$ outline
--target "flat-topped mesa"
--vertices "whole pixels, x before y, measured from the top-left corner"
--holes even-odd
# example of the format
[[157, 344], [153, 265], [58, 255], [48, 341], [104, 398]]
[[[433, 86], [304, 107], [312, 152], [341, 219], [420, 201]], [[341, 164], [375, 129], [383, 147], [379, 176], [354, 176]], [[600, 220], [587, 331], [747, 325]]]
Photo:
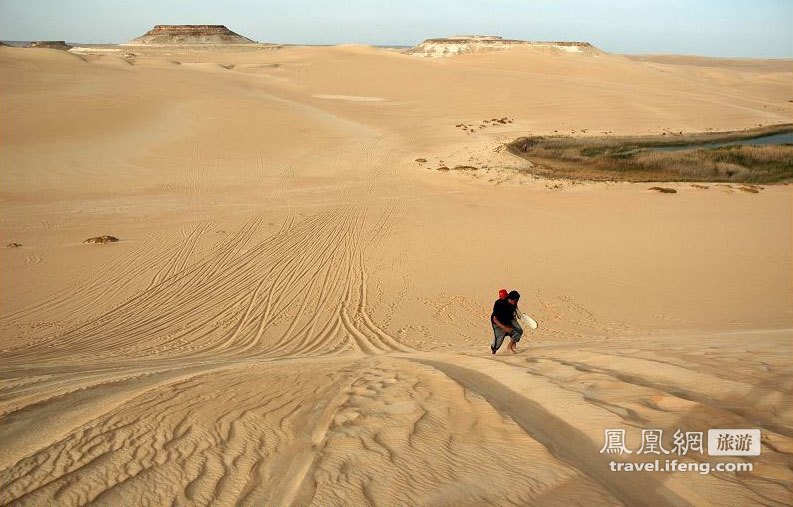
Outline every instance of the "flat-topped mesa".
[[255, 44], [256, 42], [232, 31], [223, 25], [156, 25], [143, 35], [124, 44], [127, 45], [222, 45]]
[[566, 52], [580, 53], [585, 52], [590, 53], [597, 52], [596, 48], [587, 42], [569, 41], [528, 41], [509, 39], [504, 39], [498, 36], [480, 35], [458, 35], [453, 37], [428, 39], [405, 53], [428, 57], [441, 57], [472, 53], [503, 50], [521, 46], [540, 47], [550, 48]]
[[30, 47], [37, 48], [55, 49], [64, 50], [68, 50], [73, 47], [64, 41], [35, 41], [30, 43]]

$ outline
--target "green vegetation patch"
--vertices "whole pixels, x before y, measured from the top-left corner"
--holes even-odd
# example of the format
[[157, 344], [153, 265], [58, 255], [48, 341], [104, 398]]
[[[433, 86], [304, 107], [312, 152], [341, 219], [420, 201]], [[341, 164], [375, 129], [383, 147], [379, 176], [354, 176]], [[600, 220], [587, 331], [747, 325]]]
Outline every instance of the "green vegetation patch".
[[[748, 183], [773, 183], [793, 181], [793, 144], [709, 146], [707, 144], [751, 139], [775, 134], [793, 132], [793, 124], [734, 132], [680, 135], [671, 138], [666, 136], [572, 138], [560, 136], [542, 137], [521, 137], [506, 145], [509, 151], [531, 161], [535, 167], [531, 171], [540, 175], [556, 178], [623, 181], [702, 181]], [[674, 151], [664, 151], [657, 148], [687, 146], [693, 149]]]

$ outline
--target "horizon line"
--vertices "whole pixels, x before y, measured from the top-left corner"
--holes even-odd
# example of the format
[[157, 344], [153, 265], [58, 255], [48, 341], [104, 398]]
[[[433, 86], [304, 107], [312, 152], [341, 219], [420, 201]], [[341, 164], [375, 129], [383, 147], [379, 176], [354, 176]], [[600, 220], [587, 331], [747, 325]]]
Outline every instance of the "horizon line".
[[[586, 41], [564, 41], [560, 40], [548, 41], [530, 41], [525, 42], [586, 42], [609, 54], [639, 56], [675, 56], [723, 59], [787, 60], [793, 60], [793, 54], [786, 56], [756, 56], [734, 55], [712, 55], [696, 53], [664, 52], [647, 52], [640, 50], [614, 51], [604, 50], [596, 44]], [[331, 47], [345, 45], [357, 45], [381, 48], [408, 48], [413, 47], [427, 40], [448, 38], [452, 37], [428, 37], [415, 44], [379, 44], [356, 42], [312, 43], [288, 42], [254, 41], [253, 44], [311, 47]], [[8, 43], [57, 42], [64, 42], [70, 45], [94, 46], [111, 45], [123, 45], [128, 41], [120, 42], [97, 42], [71, 41], [67, 39], [8, 39], [0, 38], [0, 42]], [[203, 45], [192, 45], [186, 44], [182, 47], [217, 47], [222, 45], [213, 46], [209, 44]], [[162, 45], [150, 45], [150, 47], [159, 47]], [[174, 48], [181, 45], [173, 44]], [[147, 47], [145, 44], [137, 47]]]

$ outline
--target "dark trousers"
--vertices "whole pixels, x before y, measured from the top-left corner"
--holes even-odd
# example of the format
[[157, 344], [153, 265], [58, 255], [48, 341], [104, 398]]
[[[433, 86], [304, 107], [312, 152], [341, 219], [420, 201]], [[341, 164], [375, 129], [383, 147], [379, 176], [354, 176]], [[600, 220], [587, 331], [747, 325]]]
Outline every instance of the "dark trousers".
[[513, 321], [509, 324], [514, 330], [511, 335], [507, 335], [503, 329], [491, 321], [494, 333], [494, 342], [492, 346], [493, 350], [498, 350], [501, 346], [506, 336], [511, 336], [511, 341], [519, 342], [523, 332], [521, 327], [516, 320], [511, 320]]

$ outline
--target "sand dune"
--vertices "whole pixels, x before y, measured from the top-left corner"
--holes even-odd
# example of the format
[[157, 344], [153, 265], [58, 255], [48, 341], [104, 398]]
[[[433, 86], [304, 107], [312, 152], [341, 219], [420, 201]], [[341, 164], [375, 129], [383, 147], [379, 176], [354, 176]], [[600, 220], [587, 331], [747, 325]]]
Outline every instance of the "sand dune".
[[[678, 192], [666, 196], [629, 183], [579, 183], [534, 179], [500, 144], [526, 134], [598, 135], [725, 130], [789, 122], [791, 69], [776, 64], [551, 52], [531, 47], [433, 60], [366, 46], [189, 50], [136, 47], [134, 58], [2, 47], [0, 80], [2, 241], [23, 246], [3, 249], [1, 271], [0, 504], [352, 505], [789, 504], [793, 445], [791, 382], [793, 199], [788, 185], [766, 186], [755, 195], [727, 185], [666, 184]], [[634, 449], [642, 429], [663, 428], [665, 445], [677, 429], [762, 428], [763, 446], [751, 472], [614, 474], [601, 450], [606, 428], [627, 428]], [[489, 310], [501, 286], [522, 291], [520, 306], [540, 322], [511, 355], [490, 355]], [[83, 239], [108, 234], [121, 239], [116, 244], [88, 245]]]
[[635, 61], [656, 63], [674, 65], [689, 65], [703, 67], [720, 67], [731, 70], [762, 72], [780, 72], [784, 73], [791, 72], [791, 60], [787, 59], [721, 58], [706, 57], [691, 55], [673, 55], [650, 54], [646, 55], [624, 55], [628, 58]]

